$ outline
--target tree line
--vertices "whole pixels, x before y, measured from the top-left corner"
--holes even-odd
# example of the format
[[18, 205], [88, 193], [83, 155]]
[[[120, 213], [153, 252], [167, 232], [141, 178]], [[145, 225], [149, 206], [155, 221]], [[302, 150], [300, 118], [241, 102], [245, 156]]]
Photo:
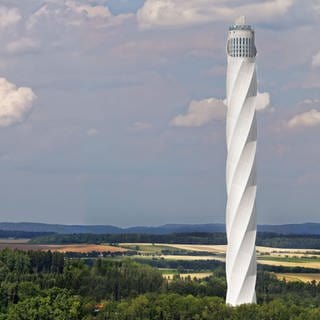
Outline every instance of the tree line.
[[[190, 233], [185, 233], [159, 234], [143, 234], [139, 233], [133, 234], [51, 234], [33, 238], [29, 243], [38, 244], [62, 244], [85, 243], [93, 244], [108, 243], [116, 244], [119, 243], [172, 243], [187, 244], [210, 244], [223, 245], [227, 243], [226, 234], [219, 232], [211, 233], [194, 232]], [[283, 248], [320, 249], [320, 235], [288, 235], [263, 232], [257, 234], [256, 244], [260, 246], [265, 246]]]
[[9, 239], [7, 238], [22, 239], [29, 239], [38, 237], [47, 236], [53, 234], [52, 232], [40, 232], [22, 231], [0, 230], [0, 238], [4, 238]]

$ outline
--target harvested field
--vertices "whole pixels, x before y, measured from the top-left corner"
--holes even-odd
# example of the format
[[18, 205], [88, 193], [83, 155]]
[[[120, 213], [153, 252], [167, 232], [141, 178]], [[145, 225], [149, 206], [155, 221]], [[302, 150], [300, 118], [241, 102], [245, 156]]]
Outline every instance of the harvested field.
[[118, 252], [126, 252], [126, 249], [114, 246], [106, 245], [84, 244], [57, 245], [38, 245], [19, 243], [0, 243], [0, 250], [7, 248], [23, 250], [34, 250], [47, 251], [49, 250], [55, 252], [64, 252], [87, 253], [95, 251], [96, 252], [109, 252], [113, 253]]
[[284, 279], [287, 281], [297, 281], [308, 282], [315, 281], [320, 282], [320, 274], [318, 273], [312, 274], [314, 273], [276, 273], [277, 278], [281, 280]]
[[180, 249], [191, 251], [203, 252], [207, 252], [221, 254], [225, 254], [227, 245], [197, 245], [185, 244], [187, 245], [181, 244], [167, 244], [168, 246]]
[[316, 269], [320, 269], [320, 262], [312, 262], [312, 260], [309, 262], [293, 262], [270, 260], [262, 260], [258, 259], [258, 264], [268, 265], [275, 266], [294, 267], [312, 268]]

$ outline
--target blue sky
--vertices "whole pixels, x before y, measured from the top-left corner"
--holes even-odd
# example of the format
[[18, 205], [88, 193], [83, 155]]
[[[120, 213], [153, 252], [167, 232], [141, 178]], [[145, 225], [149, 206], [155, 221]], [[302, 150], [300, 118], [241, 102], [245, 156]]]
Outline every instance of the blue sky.
[[136, 225], [156, 225], [168, 223], [197, 223], [224, 222], [226, 196], [225, 185], [225, 82], [226, 60], [225, 46], [228, 27], [237, 16], [244, 14], [256, 30], [257, 57], [259, 88], [258, 194], [257, 199], [258, 223], [274, 223], [319, 222], [320, 158], [319, 144], [320, 124], [320, 43], [316, 36], [320, 31], [320, 1], [274, 0], [259, 1], [221, 0], [98, 0], [94, 1], [66, 0], [0, 0], [0, 175], [0, 212], [2, 221], [37, 221], [54, 223]]

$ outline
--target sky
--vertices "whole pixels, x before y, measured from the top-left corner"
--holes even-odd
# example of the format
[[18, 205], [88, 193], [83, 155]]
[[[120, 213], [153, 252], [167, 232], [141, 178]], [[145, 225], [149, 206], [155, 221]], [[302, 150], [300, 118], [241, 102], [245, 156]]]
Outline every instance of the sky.
[[256, 31], [258, 90], [258, 140], [257, 163], [258, 178], [257, 215], [259, 224], [319, 222], [320, 158], [319, 138], [320, 132], [320, 8], [319, 0], [107, 0], [0, 0], [0, 220], [77, 224], [111, 224], [121, 226], [144, 225], [160, 225], [168, 223], [224, 223], [226, 201], [225, 178], [226, 145], [225, 136], [225, 106], [226, 40], [228, 28], [238, 16], [245, 15]]

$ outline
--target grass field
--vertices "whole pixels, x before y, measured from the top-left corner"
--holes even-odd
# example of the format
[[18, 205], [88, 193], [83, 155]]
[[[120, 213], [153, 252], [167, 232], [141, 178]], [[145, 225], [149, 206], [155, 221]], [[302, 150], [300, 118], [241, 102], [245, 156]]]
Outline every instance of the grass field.
[[309, 256], [303, 256], [303, 255], [298, 257], [294, 256], [264, 256], [259, 258], [260, 261], [267, 260], [267, 261], [284, 262], [301, 263], [305, 263], [314, 262], [312, 263], [320, 262], [320, 257], [314, 256], [315, 257]]
[[178, 247], [173, 247], [169, 245], [155, 244], [120, 244], [120, 247], [131, 250], [134, 250], [139, 252], [143, 254], [154, 254], [161, 255], [163, 251], [172, 252], [177, 251], [186, 252], [186, 250], [177, 248]]
[[3, 244], [19, 244], [28, 243], [30, 239], [20, 239], [4, 238], [0, 238], [0, 243]]

